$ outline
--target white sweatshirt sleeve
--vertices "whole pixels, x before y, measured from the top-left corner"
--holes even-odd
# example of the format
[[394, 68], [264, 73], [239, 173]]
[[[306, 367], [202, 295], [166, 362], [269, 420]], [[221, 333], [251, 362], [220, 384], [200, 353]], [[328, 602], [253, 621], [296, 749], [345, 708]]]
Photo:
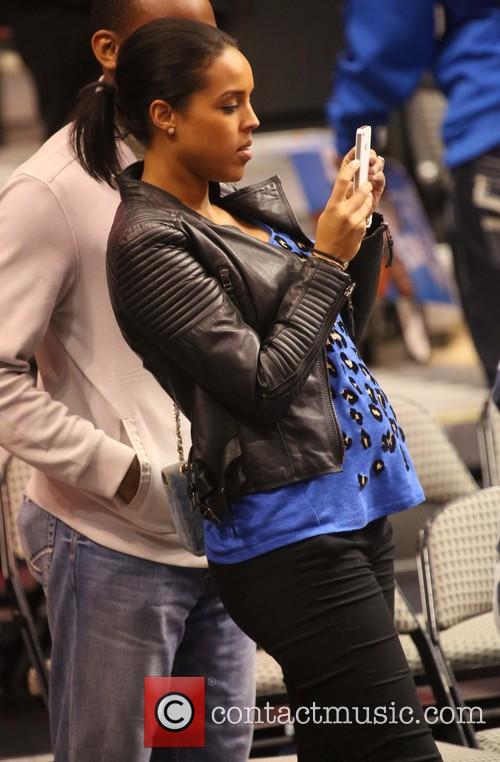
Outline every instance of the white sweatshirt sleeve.
[[37, 387], [30, 374], [29, 362], [45, 337], [51, 321], [65, 319], [59, 305], [79, 274], [76, 244], [72, 231], [58, 200], [48, 185], [33, 177], [21, 174], [14, 177], [0, 192], [0, 445], [49, 477], [103, 497], [113, 498], [134, 456], [132, 448], [111, 438], [88, 421], [74, 414], [65, 406]]

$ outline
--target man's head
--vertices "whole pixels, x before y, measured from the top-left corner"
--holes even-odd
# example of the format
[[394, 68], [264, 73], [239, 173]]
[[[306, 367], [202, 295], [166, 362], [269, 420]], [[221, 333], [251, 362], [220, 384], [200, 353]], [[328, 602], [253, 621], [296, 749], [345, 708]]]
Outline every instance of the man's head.
[[94, 0], [91, 19], [93, 33], [92, 40], [92, 46], [94, 54], [101, 65], [106, 79], [113, 79], [118, 51], [122, 41], [136, 29], [146, 23], [155, 19], [173, 17], [186, 18], [215, 25], [215, 18], [209, 0]]

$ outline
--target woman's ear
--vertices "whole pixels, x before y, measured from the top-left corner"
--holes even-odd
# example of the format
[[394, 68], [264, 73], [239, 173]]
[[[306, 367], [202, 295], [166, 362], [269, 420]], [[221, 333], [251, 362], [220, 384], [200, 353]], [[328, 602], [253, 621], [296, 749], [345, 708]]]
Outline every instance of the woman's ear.
[[176, 123], [174, 111], [166, 101], [157, 99], [150, 104], [149, 111], [150, 119], [155, 127], [171, 136], [175, 134], [176, 128]]
[[119, 42], [117, 37], [113, 31], [103, 29], [96, 31], [92, 37], [91, 43], [94, 54], [101, 65], [105, 73], [110, 79], [114, 79], [114, 76], [119, 48]]

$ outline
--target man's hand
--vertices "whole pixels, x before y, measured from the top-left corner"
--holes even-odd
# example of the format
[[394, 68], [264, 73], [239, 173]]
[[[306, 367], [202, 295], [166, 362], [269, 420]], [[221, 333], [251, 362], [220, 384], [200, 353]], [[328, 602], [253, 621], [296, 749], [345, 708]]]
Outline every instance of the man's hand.
[[135, 456], [116, 493], [128, 504], [130, 503], [137, 493], [140, 485], [141, 470], [138, 458]]

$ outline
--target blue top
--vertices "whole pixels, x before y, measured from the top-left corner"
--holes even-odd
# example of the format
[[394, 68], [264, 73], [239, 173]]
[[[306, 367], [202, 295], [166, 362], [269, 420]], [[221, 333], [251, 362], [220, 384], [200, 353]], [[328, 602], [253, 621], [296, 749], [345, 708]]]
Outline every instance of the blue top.
[[[331, 392], [340, 428], [343, 433], [345, 456], [342, 470], [267, 491], [248, 495], [235, 501], [222, 524], [205, 522], [205, 543], [208, 559], [218, 563], [231, 563], [243, 561], [282, 546], [319, 534], [359, 529], [379, 517], [411, 507], [423, 501], [424, 497], [404, 441], [404, 436], [388, 399], [360, 357], [342, 320], [338, 316], [326, 346], [326, 352]], [[270, 235], [269, 243], [288, 249], [302, 257], [309, 256], [308, 252], [285, 234], [277, 233], [268, 228]]]
[[496, 0], [440, 0], [446, 14], [446, 32], [442, 38], [434, 38], [434, 24], [435, 0], [421, 0], [405, 3], [400, 0], [386, 0], [377, 4], [375, 16], [373, 0], [348, 0], [345, 7], [345, 29], [346, 47], [338, 60], [328, 112], [330, 124], [336, 130], [338, 151], [342, 156], [354, 145], [356, 128], [362, 124], [385, 125], [390, 111], [399, 106], [413, 93], [425, 71], [432, 71], [438, 85], [448, 100], [448, 108], [443, 127], [443, 139], [446, 149], [445, 160], [450, 167], [455, 167], [500, 145], [500, 3]]

